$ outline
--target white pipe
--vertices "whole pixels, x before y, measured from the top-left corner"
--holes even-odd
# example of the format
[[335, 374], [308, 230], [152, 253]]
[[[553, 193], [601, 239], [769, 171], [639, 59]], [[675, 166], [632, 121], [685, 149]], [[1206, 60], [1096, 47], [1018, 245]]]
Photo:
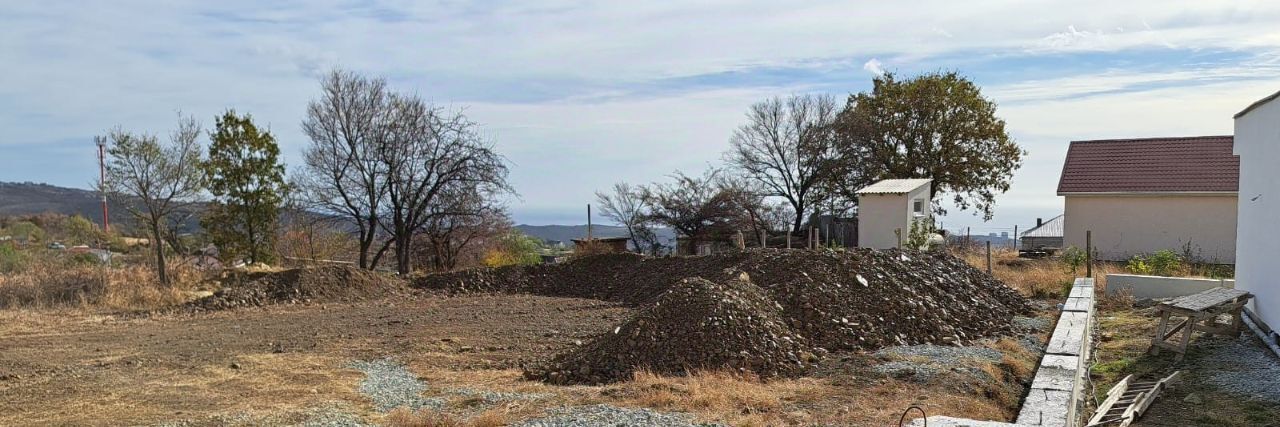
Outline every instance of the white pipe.
[[1267, 334], [1258, 327], [1252, 319], [1250, 314], [1247, 310], [1243, 312], [1241, 317], [1244, 322], [1262, 341], [1265, 345], [1279, 357], [1280, 357], [1280, 348], [1272, 337], [1267, 336]]

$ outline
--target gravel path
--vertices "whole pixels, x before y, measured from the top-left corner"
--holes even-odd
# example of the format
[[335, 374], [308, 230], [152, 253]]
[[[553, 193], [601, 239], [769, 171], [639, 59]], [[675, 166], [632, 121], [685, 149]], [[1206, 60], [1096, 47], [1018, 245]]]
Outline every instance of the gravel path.
[[1195, 343], [1202, 355], [1194, 362], [1202, 367], [1197, 370], [1204, 374], [1205, 382], [1226, 392], [1258, 400], [1275, 402], [1280, 401], [1280, 386], [1276, 381], [1268, 379], [1280, 378], [1280, 359], [1261, 345], [1251, 333], [1247, 333], [1240, 338], [1225, 338], [1214, 336], [1204, 336]]
[[998, 351], [990, 348], [973, 346], [967, 347], [941, 346], [927, 345], [899, 346], [886, 347], [873, 353], [879, 357], [923, 357], [935, 362], [946, 363], [956, 359], [970, 359], [992, 361], [999, 361], [1003, 355]]
[[366, 374], [366, 378], [361, 381], [359, 391], [371, 399], [379, 411], [387, 412], [399, 407], [406, 407], [413, 410], [425, 407], [435, 409], [443, 408], [446, 399], [438, 398], [424, 398], [420, 395], [426, 388], [426, 384], [400, 364], [391, 360], [353, 361], [349, 366]]
[[676, 427], [685, 427], [712, 426], [708, 424], [699, 424], [693, 423], [688, 415], [662, 413], [646, 409], [621, 408], [602, 404], [600, 405], [582, 406], [563, 408], [551, 411], [553, 415], [543, 418], [528, 420], [513, 425], [517, 427], [645, 427], [649, 426]]

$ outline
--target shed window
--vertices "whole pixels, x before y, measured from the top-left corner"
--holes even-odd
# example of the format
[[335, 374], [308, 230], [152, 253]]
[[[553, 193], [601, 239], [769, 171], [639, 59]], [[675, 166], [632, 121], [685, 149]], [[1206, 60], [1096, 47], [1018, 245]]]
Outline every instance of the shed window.
[[924, 201], [920, 199], [914, 199], [912, 205], [912, 211], [915, 216], [924, 216]]

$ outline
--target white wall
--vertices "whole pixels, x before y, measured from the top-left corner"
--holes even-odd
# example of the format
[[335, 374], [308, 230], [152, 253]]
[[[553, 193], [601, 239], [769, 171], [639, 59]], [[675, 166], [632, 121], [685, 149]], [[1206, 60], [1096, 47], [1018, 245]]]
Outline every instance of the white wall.
[[1250, 307], [1271, 328], [1280, 328], [1280, 144], [1280, 100], [1274, 100], [1251, 111], [1235, 121], [1235, 134], [1234, 153], [1240, 156], [1240, 179], [1236, 277], [1237, 289], [1247, 290], [1256, 296]]
[[1086, 230], [1092, 230], [1092, 242], [1099, 259], [1119, 261], [1128, 259], [1135, 255], [1147, 254], [1160, 250], [1172, 250], [1180, 253], [1188, 241], [1197, 256], [1208, 262], [1231, 263], [1236, 262], [1236, 240], [1237, 204], [1235, 195], [1066, 195], [1065, 200], [1064, 245], [1085, 248]]
[[902, 242], [908, 239], [911, 222], [916, 218], [913, 213], [912, 201], [918, 199], [923, 200], [925, 216], [931, 216], [930, 185], [925, 185], [905, 194], [860, 194], [858, 209], [858, 247], [886, 249], [898, 247], [898, 235], [894, 230], [900, 230]]

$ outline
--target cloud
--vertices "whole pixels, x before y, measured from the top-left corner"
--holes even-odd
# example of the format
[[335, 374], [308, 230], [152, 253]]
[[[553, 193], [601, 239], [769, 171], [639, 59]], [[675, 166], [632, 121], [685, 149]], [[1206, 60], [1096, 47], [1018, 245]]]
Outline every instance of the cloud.
[[[1216, 2], [1185, 0], [1123, 2], [1084, 0], [1059, 8], [1012, 0], [930, 1], [915, 6], [831, 0], [799, 5], [761, 0], [734, 3], [661, 1], [622, 4], [553, 0], [546, 2], [424, 2], [323, 0], [270, 2], [231, 0], [220, 2], [139, 4], [42, 2], [7, 5], [0, 13], [0, 64], [6, 64], [0, 94], [0, 180], [42, 180], [79, 187], [92, 180], [67, 171], [93, 160], [70, 159], [91, 136], [115, 125], [164, 134], [178, 108], [210, 121], [222, 109], [236, 107], [273, 126], [287, 162], [295, 164], [306, 139], [298, 129], [307, 101], [319, 95], [315, 74], [335, 65], [388, 77], [396, 88], [415, 91], [441, 104], [462, 107], [488, 130], [514, 164], [512, 180], [525, 197], [512, 208], [520, 222], [523, 212], [576, 211], [595, 189], [619, 180], [645, 183], [678, 169], [696, 169], [719, 160], [730, 132], [743, 121], [747, 106], [765, 96], [816, 91], [843, 94], [864, 90], [870, 81], [860, 70], [883, 74], [886, 62], [904, 74], [953, 68], [973, 77], [998, 102], [1016, 136], [1032, 148], [1029, 166], [1020, 171], [1008, 201], [1019, 206], [1043, 207], [1057, 202], [1042, 186], [1054, 181], [1062, 142], [1078, 134], [1129, 134], [1173, 123], [1166, 133], [1194, 132], [1214, 110], [1166, 107], [1147, 95], [1195, 92], [1195, 102], [1210, 101], [1205, 88], [1244, 85], [1223, 95], [1223, 104], [1249, 103], [1279, 70], [1270, 59], [1280, 52], [1280, 3], [1268, 1]], [[1131, 107], [1161, 108], [1168, 117], [1135, 116]], [[1116, 116], [1099, 118], [1089, 110], [1105, 100]]]
[[878, 76], [885, 74], [881, 61], [875, 58], [872, 58], [863, 64], [863, 69], [869, 72]]

